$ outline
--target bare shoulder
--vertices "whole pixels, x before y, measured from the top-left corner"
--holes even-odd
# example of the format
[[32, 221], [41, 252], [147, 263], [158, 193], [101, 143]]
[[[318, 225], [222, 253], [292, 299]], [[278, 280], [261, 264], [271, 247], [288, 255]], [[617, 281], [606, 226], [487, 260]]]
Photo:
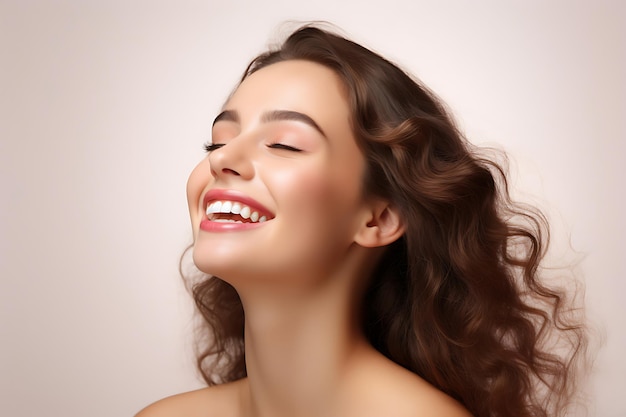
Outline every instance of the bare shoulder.
[[420, 379], [414, 383], [415, 390], [414, 396], [411, 400], [408, 408], [410, 412], [406, 415], [425, 417], [473, 417], [462, 404], [438, 389], [429, 384], [417, 376], [413, 376]]
[[385, 415], [384, 411], [394, 410], [392, 415], [402, 417], [473, 417], [465, 407], [457, 401], [416, 375], [385, 358], [381, 356], [372, 362], [368, 372], [362, 367], [363, 372], [359, 378], [359, 397], [367, 399], [357, 414], [364, 416]]
[[394, 415], [398, 416], [417, 417], [471, 417], [471, 415], [464, 406], [454, 399], [431, 385], [422, 379], [412, 373], [404, 378], [394, 378], [393, 381], [383, 377], [382, 383], [387, 382], [387, 384], [381, 386], [379, 394], [385, 397], [385, 404], [393, 404]]
[[239, 391], [240, 381], [214, 386], [171, 396], [160, 400], [142, 409], [135, 417], [208, 417], [215, 416], [226, 417], [238, 415], [239, 401]]

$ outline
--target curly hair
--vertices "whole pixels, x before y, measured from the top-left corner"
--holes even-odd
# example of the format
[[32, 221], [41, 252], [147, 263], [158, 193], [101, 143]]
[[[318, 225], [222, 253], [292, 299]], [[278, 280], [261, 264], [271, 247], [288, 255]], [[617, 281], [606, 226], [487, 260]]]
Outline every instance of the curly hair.
[[[251, 62], [240, 80], [273, 63], [289, 60], [307, 60], [332, 69], [343, 82], [351, 111], [351, 125], [367, 166], [363, 182], [367, 193], [387, 199], [398, 208], [407, 228], [403, 236], [388, 247], [374, 273], [362, 304], [362, 330], [372, 345], [390, 359], [458, 400], [476, 417], [553, 416], [564, 414], [575, 389], [575, 367], [586, 346], [585, 328], [578, 310], [573, 309], [565, 291], [549, 287], [538, 275], [548, 241], [548, 223], [539, 210], [511, 201], [504, 168], [483, 156], [465, 140], [441, 101], [418, 81], [381, 56], [330, 31], [307, 25], [293, 32], [280, 47], [260, 55]], [[243, 306], [234, 287], [216, 277], [206, 277], [192, 285], [192, 292], [203, 322], [203, 339], [199, 341], [198, 367], [209, 386], [245, 377]]]

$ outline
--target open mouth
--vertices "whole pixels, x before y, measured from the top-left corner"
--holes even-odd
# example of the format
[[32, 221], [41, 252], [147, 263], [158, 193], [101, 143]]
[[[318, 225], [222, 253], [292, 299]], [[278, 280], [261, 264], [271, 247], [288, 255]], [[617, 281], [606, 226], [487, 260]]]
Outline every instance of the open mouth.
[[225, 201], [213, 201], [208, 204], [206, 210], [206, 215], [209, 221], [227, 223], [262, 223], [273, 218], [269, 213], [263, 213], [240, 202], [224, 200]]

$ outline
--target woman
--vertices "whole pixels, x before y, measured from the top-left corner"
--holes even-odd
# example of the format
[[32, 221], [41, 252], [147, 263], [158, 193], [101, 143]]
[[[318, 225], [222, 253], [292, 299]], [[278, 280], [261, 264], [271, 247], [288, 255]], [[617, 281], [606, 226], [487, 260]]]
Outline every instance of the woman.
[[[471, 149], [434, 95], [386, 59], [342, 37], [308, 25], [294, 32], [280, 48], [255, 58], [213, 124], [212, 142], [206, 145], [208, 155], [191, 174], [187, 192], [194, 237], [193, 258], [197, 268], [209, 276], [193, 285], [194, 298], [208, 329], [198, 364], [210, 388], [167, 398], [143, 410], [138, 416], [360, 416], [552, 416], [564, 413], [573, 390], [573, 364], [585, 341], [582, 325], [563, 316], [563, 294], [540, 283], [537, 270], [545, 248], [544, 218], [537, 212], [521, 209], [509, 200], [503, 170]], [[559, 352], [549, 351], [547, 342]]]

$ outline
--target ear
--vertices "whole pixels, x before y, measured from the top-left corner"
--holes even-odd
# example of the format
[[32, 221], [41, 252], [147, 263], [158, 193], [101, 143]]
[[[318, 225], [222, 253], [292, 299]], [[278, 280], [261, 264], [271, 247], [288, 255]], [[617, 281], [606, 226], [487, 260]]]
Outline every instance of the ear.
[[405, 230], [405, 225], [397, 208], [384, 200], [375, 200], [370, 206], [355, 236], [354, 241], [361, 246], [366, 247], [380, 247], [388, 245], [392, 243], [402, 236]]

